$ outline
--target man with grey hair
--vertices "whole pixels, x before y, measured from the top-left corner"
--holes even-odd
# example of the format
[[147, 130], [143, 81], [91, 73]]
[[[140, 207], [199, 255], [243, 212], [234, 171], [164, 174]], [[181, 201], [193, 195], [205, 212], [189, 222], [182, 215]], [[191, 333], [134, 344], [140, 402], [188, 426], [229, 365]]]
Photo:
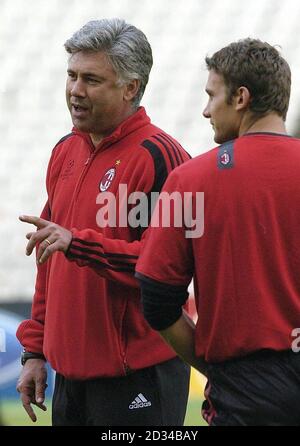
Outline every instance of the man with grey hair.
[[[64, 44], [69, 56], [66, 96], [74, 127], [71, 133], [60, 140], [53, 151], [47, 174], [48, 200], [40, 217], [21, 216], [19, 220], [35, 225], [38, 231], [28, 233], [27, 256], [36, 246], [38, 271], [31, 319], [23, 322], [18, 329], [17, 336], [24, 348], [22, 359], [23, 369], [17, 386], [25, 409], [32, 420], [36, 420], [31, 404], [45, 410], [46, 359], [57, 373], [53, 401], [53, 425], [100, 425], [104, 426], [125, 425], [183, 425], [187, 401], [189, 381], [189, 369], [150, 327], [142, 316], [139, 285], [133, 275], [143, 240], [143, 225], [120, 224], [120, 214], [116, 224], [100, 225], [97, 217], [102, 208], [98, 206], [104, 193], [111, 192], [119, 205], [125, 198], [120, 196], [120, 185], [126, 186], [128, 196], [136, 191], [148, 194], [160, 191], [170, 171], [190, 157], [176, 140], [152, 124], [143, 107], [138, 106], [144, 92], [152, 65], [152, 52], [146, 37], [140, 30], [120, 19], [90, 21]], [[174, 398], [175, 382], [177, 391]]]

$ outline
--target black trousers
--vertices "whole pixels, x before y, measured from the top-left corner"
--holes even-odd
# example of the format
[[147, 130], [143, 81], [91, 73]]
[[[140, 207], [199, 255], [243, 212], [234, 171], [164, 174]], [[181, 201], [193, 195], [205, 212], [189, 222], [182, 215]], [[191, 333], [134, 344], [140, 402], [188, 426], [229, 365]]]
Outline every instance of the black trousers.
[[270, 350], [263, 350], [244, 357], [208, 366], [208, 381], [205, 392], [206, 400], [203, 404], [202, 411], [203, 416], [210, 425], [215, 426], [300, 426], [300, 353], [295, 353], [290, 350], [281, 352], [277, 352]]
[[52, 420], [53, 426], [182, 426], [184, 421], [188, 397], [189, 387], [190, 368], [178, 358], [176, 358], [154, 366], [136, 371], [124, 377], [110, 378], [102, 378], [83, 381], [69, 380], [58, 374], [56, 376], [52, 407]]

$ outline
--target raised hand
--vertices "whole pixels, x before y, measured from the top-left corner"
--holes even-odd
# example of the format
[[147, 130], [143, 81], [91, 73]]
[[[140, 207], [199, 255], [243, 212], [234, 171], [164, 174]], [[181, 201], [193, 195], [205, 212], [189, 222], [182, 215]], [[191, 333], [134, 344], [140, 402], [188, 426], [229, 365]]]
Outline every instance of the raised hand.
[[35, 225], [37, 229], [35, 232], [31, 232], [26, 235], [26, 237], [29, 241], [26, 248], [26, 255], [30, 256], [35, 246], [38, 245], [37, 259], [37, 263], [41, 264], [47, 261], [52, 254], [57, 251], [61, 251], [66, 253], [72, 239], [72, 232], [54, 223], [35, 216], [27, 216], [23, 215], [19, 217], [20, 221]]

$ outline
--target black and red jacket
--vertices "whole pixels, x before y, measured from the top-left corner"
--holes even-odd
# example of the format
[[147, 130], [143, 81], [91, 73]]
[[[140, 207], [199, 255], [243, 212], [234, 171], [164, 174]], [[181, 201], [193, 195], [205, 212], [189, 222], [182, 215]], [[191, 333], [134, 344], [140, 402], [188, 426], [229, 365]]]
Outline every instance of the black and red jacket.
[[174, 357], [174, 353], [144, 319], [141, 312], [140, 292], [134, 273], [143, 238], [141, 228], [125, 227], [98, 227], [96, 218], [99, 207], [97, 197], [105, 188], [118, 198], [119, 184], [127, 185], [128, 194], [137, 191], [148, 193], [160, 191], [169, 172], [190, 157], [175, 140], [151, 123], [142, 106], [109, 136], [105, 138], [95, 150], [89, 136], [74, 129], [72, 133], [60, 141], [54, 149], [48, 166], [47, 179], [48, 200], [41, 216], [72, 231], [73, 237], [67, 256], [60, 252], [55, 253], [46, 263], [38, 267], [36, 286], [32, 310], [32, 319], [22, 322], [17, 332], [18, 338], [27, 351], [43, 353], [54, 369], [65, 377], [73, 379], [84, 379], [125, 375], [128, 371], [147, 367]]

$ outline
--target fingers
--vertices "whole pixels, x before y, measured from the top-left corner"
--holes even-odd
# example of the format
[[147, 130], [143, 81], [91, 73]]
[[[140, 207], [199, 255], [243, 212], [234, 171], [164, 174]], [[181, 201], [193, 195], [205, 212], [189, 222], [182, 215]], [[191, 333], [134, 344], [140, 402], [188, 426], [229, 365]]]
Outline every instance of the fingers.
[[29, 241], [26, 248], [26, 255], [30, 256], [38, 243], [39, 247], [37, 254], [37, 263], [40, 264], [45, 263], [54, 252], [59, 251], [67, 252], [67, 251], [72, 239], [72, 232], [54, 223], [37, 217], [25, 216], [20, 216], [19, 219], [24, 222], [33, 224], [39, 229], [35, 232], [31, 232], [26, 235], [26, 237]]
[[[44, 411], [47, 411], [47, 407], [42, 402], [38, 402], [29, 394], [21, 393], [21, 398], [23, 406], [28, 415], [33, 422], [37, 422], [37, 417], [32, 407], [32, 404], [37, 406], [39, 408]], [[41, 401], [41, 397], [39, 397], [39, 400]]]
[[72, 238], [72, 233], [64, 228], [58, 227], [57, 232], [54, 232], [43, 240], [39, 247], [39, 250], [37, 256], [37, 263], [42, 264], [46, 262], [50, 257], [54, 253], [57, 251], [61, 251], [66, 252], [71, 242]]
[[39, 379], [40, 378], [36, 379], [35, 392], [35, 404], [40, 406], [45, 407], [43, 404], [45, 399], [45, 389], [47, 388], [47, 384], [45, 383], [44, 379], [41, 378]]
[[43, 219], [38, 217], [32, 216], [21, 215], [19, 218], [20, 221], [35, 225], [38, 229], [41, 229], [45, 227], [49, 224], [49, 221]]
[[32, 398], [30, 395], [30, 394], [21, 393], [21, 398], [23, 406], [28, 415], [34, 423], [35, 422], [37, 421], [37, 418], [31, 406], [32, 402]]
[[41, 264], [48, 260], [48, 259], [57, 249], [56, 237], [50, 236], [50, 235], [46, 238], [40, 243], [38, 251], [36, 260], [37, 264]]
[[55, 251], [59, 251], [60, 246], [59, 239], [55, 242], [51, 242], [51, 238], [49, 236], [48, 238], [50, 244], [45, 242], [40, 245], [39, 251], [36, 259], [38, 264], [41, 265], [46, 262], [49, 258]]
[[37, 407], [44, 411], [47, 411], [47, 409], [46, 405], [39, 403], [35, 402], [31, 403], [37, 406]]
[[47, 409], [44, 403], [45, 397], [45, 390], [47, 387], [46, 380], [47, 382], [47, 371], [45, 365], [45, 361], [40, 359], [29, 359], [25, 364], [18, 380], [16, 389], [20, 394], [21, 399], [24, 408], [30, 418], [34, 422], [36, 422], [37, 418], [32, 406], [35, 405], [41, 409], [41, 410], [46, 411]]
[[30, 236], [29, 241], [26, 247], [26, 254], [27, 256], [31, 255], [33, 250], [35, 247], [37, 243], [41, 242], [47, 238], [50, 234], [49, 224], [48, 223], [48, 227], [26, 235]]
[[44, 405], [45, 395], [45, 390], [47, 387], [47, 385], [44, 380], [42, 377], [36, 379], [35, 392], [35, 400], [31, 402], [34, 404], [41, 409], [41, 410], [46, 411], [47, 409], [46, 405]]

